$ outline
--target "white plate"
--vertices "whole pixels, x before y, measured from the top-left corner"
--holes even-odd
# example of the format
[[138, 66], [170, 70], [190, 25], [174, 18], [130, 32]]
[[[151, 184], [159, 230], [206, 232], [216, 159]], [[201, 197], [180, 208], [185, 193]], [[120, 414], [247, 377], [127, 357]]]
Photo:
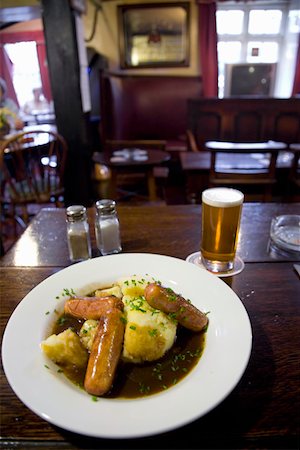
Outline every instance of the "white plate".
[[[68, 430], [89, 436], [107, 438], [129, 438], [146, 436], [168, 431], [184, 425], [202, 416], [218, 405], [233, 389], [241, 378], [249, 359], [252, 341], [251, 326], [246, 310], [237, 295], [220, 279], [190, 263], [172, 257], [150, 254], [120, 254], [96, 258], [70, 266], [51, 276], [34, 288], [21, 302], [11, 316], [3, 336], [2, 356], [5, 374], [13, 390], [23, 403], [39, 416], [53, 424]], [[40, 349], [40, 342], [47, 336], [54, 321], [54, 309], [61, 309], [65, 300], [55, 298], [66, 288], [75, 290], [79, 295], [81, 288], [115, 282], [120, 277], [134, 274], [148, 274], [187, 298], [204, 312], [209, 312], [209, 324], [204, 352], [196, 367], [182, 380], [176, 385], [161, 393], [138, 399], [100, 399], [96, 402], [92, 401], [92, 397], [68, 381], [42, 353]]]

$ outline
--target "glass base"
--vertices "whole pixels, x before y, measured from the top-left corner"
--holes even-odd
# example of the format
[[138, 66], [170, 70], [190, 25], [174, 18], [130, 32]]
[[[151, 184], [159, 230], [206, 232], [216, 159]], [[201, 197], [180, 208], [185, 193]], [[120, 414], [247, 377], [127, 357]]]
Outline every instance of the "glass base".
[[222, 272], [222, 273], [230, 271], [233, 269], [234, 261], [220, 262], [222, 261], [212, 260], [208, 260], [201, 255], [201, 259], [204, 266], [209, 271], [217, 273]]
[[121, 253], [122, 249], [123, 248], [119, 247], [115, 249], [106, 249], [100, 248], [100, 250], [99, 250], [101, 255], [104, 256], [115, 254]]

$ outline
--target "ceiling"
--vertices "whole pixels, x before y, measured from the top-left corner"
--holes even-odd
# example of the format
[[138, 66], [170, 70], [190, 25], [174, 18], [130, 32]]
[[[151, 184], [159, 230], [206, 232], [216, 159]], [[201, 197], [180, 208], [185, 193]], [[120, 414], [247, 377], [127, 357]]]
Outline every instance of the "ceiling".
[[13, 24], [19, 22], [27, 21], [41, 17], [41, 5], [34, 6], [9, 7], [0, 8], [0, 30], [4, 29]]

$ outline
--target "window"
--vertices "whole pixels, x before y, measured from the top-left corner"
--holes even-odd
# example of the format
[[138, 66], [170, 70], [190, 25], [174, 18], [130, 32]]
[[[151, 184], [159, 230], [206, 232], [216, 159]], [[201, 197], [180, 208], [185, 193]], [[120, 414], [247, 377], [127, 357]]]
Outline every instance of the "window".
[[276, 65], [273, 95], [277, 97], [289, 97], [292, 91], [295, 69], [298, 41], [298, 34], [300, 30], [300, 9], [292, 6], [296, 2], [284, 1], [275, 3], [254, 2], [237, 3], [225, 2], [219, 3], [216, 17], [218, 38], [219, 90], [219, 97], [223, 97], [227, 82], [226, 75], [226, 65], [233, 64], [247, 64], [268, 63]]
[[282, 11], [278, 10], [271, 10], [273, 9], [265, 10], [266, 9], [260, 10], [255, 9], [249, 11], [249, 23], [248, 30], [249, 34], [255, 34], [253, 35], [261, 34], [276, 35], [280, 33], [280, 28], [282, 17]]
[[24, 42], [5, 44], [4, 48], [13, 64], [13, 75], [12, 73], [13, 82], [20, 107], [22, 107], [28, 101], [32, 99], [32, 94], [33, 88], [41, 86], [41, 79], [36, 46], [36, 42], [32, 41]]

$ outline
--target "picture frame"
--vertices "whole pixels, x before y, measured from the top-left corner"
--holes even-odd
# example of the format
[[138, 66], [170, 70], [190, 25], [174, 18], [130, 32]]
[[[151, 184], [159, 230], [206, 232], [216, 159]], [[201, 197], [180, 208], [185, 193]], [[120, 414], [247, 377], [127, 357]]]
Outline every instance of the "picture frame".
[[150, 4], [144, 4], [118, 5], [118, 11], [120, 62], [121, 68], [125, 69], [132, 68], [161, 67], [183, 67], [189, 65], [190, 43], [190, 3], [180, 3]]

